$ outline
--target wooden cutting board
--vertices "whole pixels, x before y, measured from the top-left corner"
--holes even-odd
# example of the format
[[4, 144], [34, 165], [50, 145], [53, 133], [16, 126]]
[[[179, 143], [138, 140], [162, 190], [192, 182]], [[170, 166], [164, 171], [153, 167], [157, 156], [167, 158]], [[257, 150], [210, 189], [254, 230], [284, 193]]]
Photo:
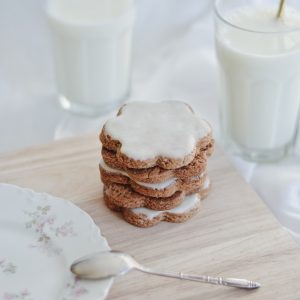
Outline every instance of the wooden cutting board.
[[254, 291], [248, 291], [151, 276], [134, 272], [125, 277], [117, 279], [109, 295], [109, 299], [264, 299], [300, 299], [300, 250], [288, 233], [284, 231], [261, 200], [234, 169], [225, 156], [218, 149], [209, 162], [209, 172], [213, 186], [211, 194], [203, 201], [202, 209], [198, 215], [186, 223], [180, 224], [162, 223], [152, 228], [146, 229], [137, 228], [124, 222], [119, 215], [110, 211], [104, 206], [102, 198], [102, 185], [99, 181], [98, 163], [101, 149], [96, 135], [65, 140], [46, 145], [23, 150], [12, 154], [0, 155], [0, 182], [5, 182], [49, 193], [72, 201], [90, 214], [108, 241], [111, 248], [128, 252], [143, 264], [153, 268], [201, 274], [246, 278], [260, 282], [263, 287]]

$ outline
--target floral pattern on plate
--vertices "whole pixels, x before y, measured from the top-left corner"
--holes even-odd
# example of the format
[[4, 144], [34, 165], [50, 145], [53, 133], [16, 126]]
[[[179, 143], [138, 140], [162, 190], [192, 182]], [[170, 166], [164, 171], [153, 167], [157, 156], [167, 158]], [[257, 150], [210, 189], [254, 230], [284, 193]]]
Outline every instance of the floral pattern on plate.
[[61, 253], [62, 249], [55, 246], [52, 241], [51, 233], [58, 237], [69, 237], [76, 236], [73, 227], [73, 221], [68, 221], [61, 225], [56, 224], [57, 219], [56, 215], [51, 212], [51, 205], [45, 206], [37, 206], [33, 212], [23, 211], [31, 219], [25, 223], [25, 227], [34, 231], [37, 235], [37, 239], [36, 243], [30, 245], [30, 247], [35, 248], [48, 255], [56, 254], [57, 255]]
[[82, 295], [84, 295], [88, 294], [88, 290], [84, 287], [82, 286], [81, 282], [77, 279], [74, 278], [73, 280], [66, 285], [66, 293], [63, 299], [64, 300], [75, 300], [80, 299]]
[[0, 272], [2, 272], [4, 274], [14, 274], [16, 271], [16, 267], [13, 263], [8, 261], [4, 258], [0, 258]]
[[2, 297], [2, 300], [33, 300], [33, 298], [31, 298], [30, 293], [26, 288], [18, 293], [4, 293]]

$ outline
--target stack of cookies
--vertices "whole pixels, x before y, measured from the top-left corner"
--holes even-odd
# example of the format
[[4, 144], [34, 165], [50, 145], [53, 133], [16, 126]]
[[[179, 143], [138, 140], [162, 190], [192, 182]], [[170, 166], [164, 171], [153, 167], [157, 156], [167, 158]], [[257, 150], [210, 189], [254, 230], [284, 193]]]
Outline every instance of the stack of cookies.
[[127, 222], [140, 227], [149, 227], [164, 221], [177, 223], [185, 221], [195, 215], [199, 210], [201, 200], [207, 196], [211, 186], [207, 171], [207, 159], [212, 154], [214, 142], [210, 125], [192, 110], [190, 106], [182, 102], [176, 101], [165, 101], [160, 103], [132, 102], [123, 106], [119, 111], [117, 115], [106, 122], [100, 134], [100, 139], [102, 143], [102, 158], [99, 165], [102, 182], [104, 183], [104, 200], [108, 208], [120, 212]]

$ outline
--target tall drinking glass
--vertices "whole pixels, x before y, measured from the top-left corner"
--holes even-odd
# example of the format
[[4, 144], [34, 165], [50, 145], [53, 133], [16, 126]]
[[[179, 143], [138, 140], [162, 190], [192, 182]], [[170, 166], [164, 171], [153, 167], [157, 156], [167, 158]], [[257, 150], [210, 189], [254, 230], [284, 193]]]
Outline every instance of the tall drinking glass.
[[128, 97], [130, 80], [132, 32], [135, 12], [134, 5], [134, 0], [48, 0], [47, 7], [47, 13], [53, 39], [54, 57], [59, 97], [60, 102], [64, 108], [84, 115], [95, 115], [103, 113], [116, 107]]
[[263, 0], [216, 0], [215, 5], [215, 15], [216, 29], [215, 33], [216, 49], [221, 75], [221, 89], [220, 110], [221, 126], [225, 147], [247, 159], [258, 161], [273, 161], [284, 157], [289, 151], [294, 143], [297, 129], [300, 101], [300, 5], [299, 1], [287, 1], [287, 5], [280, 19], [276, 17], [279, 1]]

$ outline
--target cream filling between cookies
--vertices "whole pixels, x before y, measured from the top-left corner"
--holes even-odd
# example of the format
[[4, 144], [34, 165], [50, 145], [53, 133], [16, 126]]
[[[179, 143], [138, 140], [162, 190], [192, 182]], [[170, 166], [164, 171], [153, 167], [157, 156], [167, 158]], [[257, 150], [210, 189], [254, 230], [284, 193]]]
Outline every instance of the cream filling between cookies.
[[[146, 187], [151, 189], [162, 190], [169, 187], [175, 183], [177, 179], [176, 177], [172, 178], [160, 183], [147, 183], [143, 182], [135, 181], [138, 185]], [[101, 167], [108, 172], [116, 174], [120, 174], [130, 178], [128, 174], [124, 171], [117, 169], [111, 167], [106, 164], [102, 158], [99, 163]], [[199, 178], [199, 179], [203, 177], [205, 174], [205, 172], [198, 175], [191, 177], [192, 180]], [[208, 182], [207, 186], [208, 188], [209, 183]], [[205, 188], [207, 188], [206, 187], [202, 187]]]
[[136, 181], [136, 183], [142, 186], [153, 189], [162, 190], [170, 186], [175, 183], [177, 179], [176, 178], [172, 178], [170, 179], [160, 183], [148, 183], [140, 182]]
[[207, 177], [202, 186], [201, 189], [205, 189], [209, 188], [210, 182], [210, 181], [209, 177]]
[[198, 205], [201, 200], [197, 193], [195, 193], [184, 197], [186, 198], [184, 200], [179, 206], [178, 206], [172, 209], [163, 211], [158, 211], [149, 209], [144, 207], [140, 208], [131, 209], [132, 212], [136, 214], [141, 214], [145, 215], [148, 219], [152, 219], [158, 216], [163, 213], [182, 214], [183, 214], [190, 211]]
[[[166, 188], [170, 186], [176, 182], [177, 178], [172, 178], [160, 183], [147, 183], [136, 181], [136, 183], [142, 186], [147, 187], [153, 189], [161, 190]], [[116, 174], [120, 174], [130, 178], [128, 174], [124, 171], [112, 168], [105, 163], [103, 159], [101, 159], [100, 164], [101, 167], [108, 172]]]
[[[142, 186], [144, 186], [153, 189], [161, 190], [166, 188], [170, 186], [176, 182], [177, 178], [172, 178], [164, 182], [158, 183], [148, 183], [140, 182], [136, 181], [136, 183]], [[203, 177], [205, 174], [206, 173], [201, 173], [201, 174], [191, 177], [191, 180], [199, 179]]]
[[101, 167], [106, 171], [111, 173], [125, 175], [123, 176], [129, 177], [127, 173], [124, 171], [117, 169], [111, 167], [106, 164], [103, 159], [101, 159], [99, 164], [100, 164]]

